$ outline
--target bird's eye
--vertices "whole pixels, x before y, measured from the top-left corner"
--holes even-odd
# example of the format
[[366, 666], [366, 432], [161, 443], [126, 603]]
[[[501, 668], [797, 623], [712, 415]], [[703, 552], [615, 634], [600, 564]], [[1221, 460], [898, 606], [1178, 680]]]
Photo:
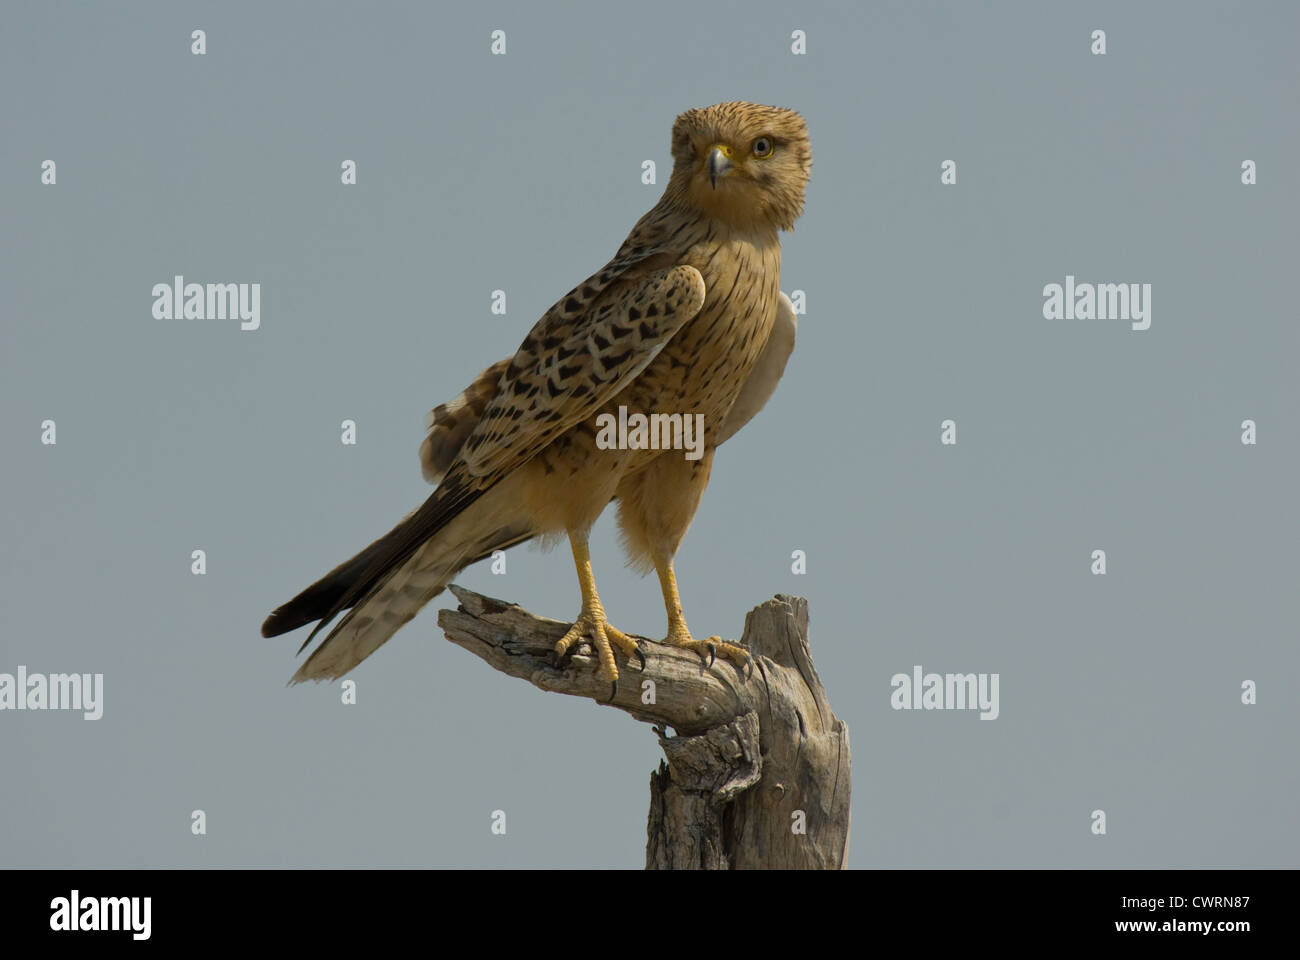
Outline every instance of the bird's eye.
[[774, 149], [773, 142], [770, 137], [760, 137], [753, 143], [752, 150], [753, 154], [759, 158], [765, 158], [771, 155]]

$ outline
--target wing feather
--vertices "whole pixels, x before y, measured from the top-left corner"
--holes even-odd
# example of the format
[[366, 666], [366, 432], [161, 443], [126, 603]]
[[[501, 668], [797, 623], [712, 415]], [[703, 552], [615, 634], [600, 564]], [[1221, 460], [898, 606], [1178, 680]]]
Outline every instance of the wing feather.
[[470, 476], [478, 478], [500, 477], [522, 464], [562, 434], [589, 417], [645, 369], [676, 332], [700, 311], [705, 297], [703, 276], [689, 264], [624, 275], [582, 303], [576, 295], [561, 301], [538, 322], [511, 361], [490, 403], [458, 453]]

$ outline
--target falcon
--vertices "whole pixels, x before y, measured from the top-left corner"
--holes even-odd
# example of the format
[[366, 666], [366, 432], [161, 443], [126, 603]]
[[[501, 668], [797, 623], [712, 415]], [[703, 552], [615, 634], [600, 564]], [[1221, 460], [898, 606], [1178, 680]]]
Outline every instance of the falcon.
[[[339, 614], [343, 615], [290, 681], [338, 679], [375, 651], [469, 564], [527, 540], [570, 541], [581, 597], [579, 616], [554, 649], [557, 661], [581, 641], [589, 643], [615, 697], [619, 655], [645, 660], [635, 640], [609, 623], [597, 592], [588, 546], [589, 529], [609, 504], [617, 500], [618, 523], [631, 566], [658, 574], [668, 619], [667, 643], [691, 649], [712, 664], [718, 654], [738, 664], [750, 663], [748, 651], [719, 637], [696, 640], [685, 619], [672, 562], [707, 487], [715, 450], [759, 411], [776, 387], [794, 343], [795, 314], [780, 288], [780, 232], [790, 230], [802, 211], [812, 158], [805, 121], [791, 109], [731, 101], [682, 113], [672, 127], [673, 172], [660, 200], [636, 225], [610, 262], [547, 309], [513, 356], [486, 368], [458, 397], [433, 409], [419, 454], [425, 478], [437, 485], [429, 498], [388, 533], [273, 611], [261, 627], [264, 637], [276, 636], [318, 620], [299, 653]], [[702, 449], [689, 458], [680, 449], [600, 442], [599, 423], [621, 415], [630, 421], [638, 414], [653, 423], [677, 416], [705, 425]]]

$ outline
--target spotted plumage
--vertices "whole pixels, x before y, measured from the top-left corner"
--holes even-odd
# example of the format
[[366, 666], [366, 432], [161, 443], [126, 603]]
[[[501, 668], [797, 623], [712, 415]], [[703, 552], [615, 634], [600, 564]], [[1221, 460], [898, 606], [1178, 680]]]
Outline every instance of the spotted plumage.
[[[619, 503], [619, 526], [634, 566], [658, 571], [669, 621], [668, 642], [744, 660], [746, 653], [733, 645], [691, 638], [682, 611], [671, 563], [706, 487], [715, 449], [767, 401], [793, 344], [794, 316], [780, 290], [780, 230], [790, 229], [801, 212], [812, 158], [804, 122], [794, 111], [741, 102], [688, 111], [677, 118], [672, 131], [673, 174], [658, 204], [639, 221], [609, 264], [561, 297], [533, 327], [514, 356], [488, 367], [456, 398], [433, 409], [420, 455], [423, 473], [438, 486], [427, 501], [386, 535], [272, 613], [262, 628], [268, 637], [319, 619], [307, 642], [337, 614], [348, 611], [297, 672], [293, 680], [336, 678], [367, 657], [470, 562], [530, 538], [569, 535], [583, 598], [578, 621], [556, 648], [561, 655], [579, 640], [590, 640], [605, 678], [619, 676], [613, 649], [635, 656], [636, 643], [608, 623], [596, 592], [586, 544], [589, 528], [612, 499]], [[691, 460], [680, 450], [607, 448], [599, 442], [601, 415], [615, 415], [699, 415], [704, 425], [703, 454]]]
[[490, 366], [480, 373], [468, 387], [453, 399], [434, 408], [426, 420], [427, 435], [419, 450], [423, 476], [430, 483], [437, 484], [445, 474], [468, 436], [474, 429], [496, 393], [500, 379], [510, 365], [509, 357]]

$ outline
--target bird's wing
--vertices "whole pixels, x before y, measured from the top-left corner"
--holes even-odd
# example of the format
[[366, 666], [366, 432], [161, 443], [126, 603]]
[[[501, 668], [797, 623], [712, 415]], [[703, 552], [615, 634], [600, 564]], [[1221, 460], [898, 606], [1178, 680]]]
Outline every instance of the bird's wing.
[[496, 393], [502, 376], [510, 365], [511, 358], [507, 357], [485, 369], [456, 397], [434, 408], [426, 419], [426, 436], [419, 449], [419, 457], [424, 478], [435, 486], [445, 475], [467, 438], [474, 429]]
[[[583, 375], [594, 348], [603, 366], [622, 352], [624, 342], [644, 336], [641, 325], [644, 321], [650, 333], [664, 334], [678, 320], [677, 329], [698, 312], [699, 306], [688, 303], [671, 316], [663, 313], [669, 299], [691, 299], [704, 288], [702, 276], [692, 268], [681, 268], [690, 282], [679, 288], [659, 283], [664, 269], [676, 265], [673, 244], [680, 230], [669, 231], [661, 220], [648, 215], [637, 224], [609, 263], [554, 304], [533, 328], [516, 354], [486, 367], [458, 396], [434, 408], [426, 417], [426, 436], [418, 452], [423, 476], [431, 485], [440, 483], [486, 415], [514, 417], [519, 400], [511, 404], [508, 397], [493, 405], [505, 388], [538, 402], [551, 401], [551, 387], [541, 382], [547, 351], [553, 352], [557, 366], [545, 380], [554, 380], [562, 363], [565, 373]], [[626, 357], [635, 364], [630, 375], [635, 377], [654, 357], [636, 349]], [[666, 302], [643, 305], [647, 316], [628, 299], [653, 299], [657, 290], [663, 293]], [[657, 352], [672, 334], [656, 336], [649, 348]], [[585, 356], [574, 356], [572, 340], [576, 338]], [[570, 396], [570, 400], [592, 399], [575, 385], [579, 395]], [[589, 405], [593, 411], [602, 404], [593, 401]], [[612, 392], [602, 391], [601, 401]], [[558, 436], [563, 430], [547, 431]]]
[[[436, 485], [442, 478], [496, 394], [503, 374], [511, 363], [511, 358], [506, 358], [485, 369], [456, 397], [434, 408], [426, 418], [426, 436], [421, 445], [419, 455], [423, 475], [428, 482]], [[797, 329], [797, 318], [790, 299], [780, 292], [776, 318], [765, 348], [728, 415], [719, 434], [719, 445], [735, 434], [766, 405], [781, 378], [794, 346]]]
[[[383, 538], [345, 565], [350, 582], [317, 583], [272, 613], [262, 628], [267, 637], [320, 617], [300, 651], [341, 611], [349, 611], [295, 674], [295, 680], [339, 675], [333, 662], [346, 653], [347, 669], [381, 644], [429, 598], [443, 575], [428, 572], [446, 564], [452, 573], [481, 548], [468, 543], [451, 561], [426, 545], [493, 486], [567, 430], [592, 415], [650, 363], [677, 330], [699, 312], [705, 297], [703, 277], [693, 266], [681, 265], [652, 269], [645, 261], [660, 251], [642, 248], [637, 255], [616, 259], [550, 309], [535, 326], [499, 378], [496, 391], [446, 469], [444, 479], [428, 500]], [[427, 574], [434, 587], [419, 587], [419, 603], [400, 618], [374, 619], [398, 581], [414, 573]], [[357, 629], [366, 629], [365, 644], [357, 643]]]
[[780, 293], [775, 321], [765, 347], [725, 420], [716, 442], [720, 445], [736, 433], [763, 408], [770, 398], [782, 376], [788, 359], [793, 350], [797, 328], [797, 318], [790, 300], [784, 293]]
[[699, 312], [706, 297], [703, 276], [689, 264], [652, 270], [630, 270], [598, 290], [600, 274], [555, 305], [534, 327], [504, 371], [496, 392], [459, 451], [458, 458], [472, 478], [499, 478], [528, 460], [562, 434], [589, 417], [645, 369], [676, 332]]

